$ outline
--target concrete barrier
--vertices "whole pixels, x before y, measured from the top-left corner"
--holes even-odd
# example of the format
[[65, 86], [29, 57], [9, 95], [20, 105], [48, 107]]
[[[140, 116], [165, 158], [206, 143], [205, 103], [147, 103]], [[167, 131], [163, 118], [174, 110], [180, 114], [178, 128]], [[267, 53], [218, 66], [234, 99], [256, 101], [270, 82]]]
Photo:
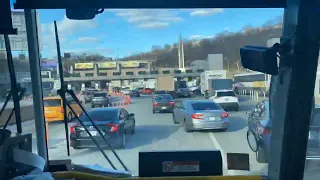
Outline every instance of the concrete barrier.
[[[26, 121], [34, 119], [34, 112], [33, 105], [29, 105], [27, 106], [23, 106], [20, 108], [21, 112], [21, 117], [22, 121]], [[3, 112], [0, 118], [0, 127], [4, 125], [6, 122], [13, 108], [14, 107], [7, 107]], [[15, 124], [16, 122], [15, 113], [13, 113], [13, 115], [10, 120], [9, 125]]]

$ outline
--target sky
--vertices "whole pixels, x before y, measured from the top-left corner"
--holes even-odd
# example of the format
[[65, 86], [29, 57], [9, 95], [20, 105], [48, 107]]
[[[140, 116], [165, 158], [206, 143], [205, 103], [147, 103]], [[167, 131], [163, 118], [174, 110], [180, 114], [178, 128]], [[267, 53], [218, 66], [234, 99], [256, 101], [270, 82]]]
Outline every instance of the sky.
[[180, 32], [185, 40], [198, 40], [204, 38], [213, 37], [218, 33], [224, 31], [234, 32], [241, 31], [244, 27], [249, 25], [253, 27], [261, 26], [268, 20], [281, 16], [283, 13], [283, 9], [182, 9], [172, 9], [168, 10], [162, 9], [131, 9], [127, 10], [116, 9], [112, 10], [105, 10], [102, 14], [98, 14], [94, 20], [68, 20], [65, 15], [65, 10], [38, 10], [40, 17], [42, 46], [43, 48], [41, 53], [42, 57], [53, 58], [56, 54], [56, 50], [53, 21], [57, 21], [62, 53], [66, 52], [77, 53], [98, 53], [105, 56], [114, 58], [118, 57], [120, 58], [134, 54], [146, 52], [151, 50], [152, 46], [163, 46], [166, 44], [172, 44], [178, 41]]

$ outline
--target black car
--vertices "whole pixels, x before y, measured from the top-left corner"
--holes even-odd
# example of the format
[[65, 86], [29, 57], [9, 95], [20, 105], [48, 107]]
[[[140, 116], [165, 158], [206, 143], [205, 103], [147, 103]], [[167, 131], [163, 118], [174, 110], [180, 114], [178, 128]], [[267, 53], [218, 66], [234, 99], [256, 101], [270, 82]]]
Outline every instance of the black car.
[[93, 95], [91, 102], [92, 104], [92, 108], [99, 107], [107, 107], [111, 106], [110, 97], [110, 95], [106, 92], [95, 92]]
[[[272, 121], [270, 120], [269, 105], [269, 101], [267, 100], [258, 103], [253, 110], [247, 111], [248, 117], [248, 124], [247, 139], [249, 146], [256, 154], [256, 158], [257, 162], [262, 163], [268, 163], [269, 157], [268, 159], [270, 149], [272, 129]], [[320, 155], [319, 142], [320, 137], [319, 130], [319, 125], [314, 121], [315, 124], [310, 124], [307, 152], [307, 157], [318, 156]]]
[[153, 113], [160, 112], [173, 112], [174, 102], [174, 101], [173, 97], [169, 94], [157, 94], [159, 95], [155, 95], [152, 101], [153, 105]]
[[[121, 108], [95, 108], [89, 110], [88, 113], [91, 118], [98, 127], [104, 136], [113, 147], [114, 148], [119, 148], [121, 149], [125, 147], [126, 143], [126, 135], [135, 133], [135, 118], [134, 113], [128, 113], [125, 109]], [[96, 147], [94, 143], [88, 134], [79, 122], [70, 128], [70, 145], [75, 149], [85, 148]], [[83, 114], [80, 116], [80, 120], [82, 120], [90, 132], [92, 136], [96, 139], [101, 147], [108, 147], [107, 145], [94, 127], [91, 122], [87, 116]]]
[[138, 89], [134, 89], [136, 90], [132, 90], [130, 93], [130, 96], [139, 97], [140, 97], [140, 91]]

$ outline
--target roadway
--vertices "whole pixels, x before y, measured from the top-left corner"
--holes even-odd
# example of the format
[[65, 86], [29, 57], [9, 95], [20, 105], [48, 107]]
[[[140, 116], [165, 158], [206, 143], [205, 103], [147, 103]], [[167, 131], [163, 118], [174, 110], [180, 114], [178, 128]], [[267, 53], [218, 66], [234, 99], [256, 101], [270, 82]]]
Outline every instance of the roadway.
[[[256, 163], [255, 154], [249, 148], [246, 140], [247, 118], [246, 111], [254, 107], [256, 102], [246, 97], [240, 97], [240, 112], [230, 112], [229, 117], [231, 125], [229, 129], [225, 132], [199, 132], [187, 133], [178, 125], [174, 125], [172, 119], [172, 114], [168, 113], [152, 114], [151, 96], [144, 96], [132, 99], [132, 104], [125, 108], [130, 112], [135, 113], [136, 119], [136, 134], [127, 138], [127, 144], [124, 150], [116, 150], [119, 156], [134, 175], [138, 175], [138, 155], [139, 151], [166, 150], [207, 150], [218, 149], [222, 152], [224, 162], [226, 162], [225, 154], [230, 152], [237, 153], [248, 153], [250, 156], [250, 172], [228, 170], [224, 165], [224, 174], [232, 175], [239, 174], [267, 174], [267, 165]], [[66, 146], [66, 142], [64, 139], [64, 124], [60, 122], [49, 124], [49, 159], [72, 159], [73, 163], [80, 164], [94, 165], [97, 164], [106, 168], [111, 168], [107, 161], [98, 149], [85, 149], [75, 150], [71, 148], [71, 156], [67, 157]], [[33, 121], [24, 122], [24, 132], [29, 131], [34, 132], [34, 126]], [[110, 151], [106, 149], [106, 153], [115, 164], [118, 169], [122, 168]], [[91, 108], [91, 104], [85, 104], [87, 109]], [[34, 144], [34, 152], [36, 152], [35, 141]], [[33, 141], [36, 140], [34, 135]]]

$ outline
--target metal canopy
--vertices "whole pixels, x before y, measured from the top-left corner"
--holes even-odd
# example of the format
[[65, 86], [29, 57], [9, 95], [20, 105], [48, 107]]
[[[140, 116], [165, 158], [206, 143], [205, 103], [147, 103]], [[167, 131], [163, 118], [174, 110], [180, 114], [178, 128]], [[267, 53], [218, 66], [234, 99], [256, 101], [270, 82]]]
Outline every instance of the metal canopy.
[[135, 8], [173, 8], [286, 8], [286, 0], [183, 0], [185, 1], [177, 0], [161, 0], [157, 1], [153, 0], [89, 0], [91, 1], [85, 0], [17, 0], [13, 8], [20, 9], [62, 9], [79, 7], [94, 8], [111, 8], [109, 9], [118, 8], [124, 9]]

